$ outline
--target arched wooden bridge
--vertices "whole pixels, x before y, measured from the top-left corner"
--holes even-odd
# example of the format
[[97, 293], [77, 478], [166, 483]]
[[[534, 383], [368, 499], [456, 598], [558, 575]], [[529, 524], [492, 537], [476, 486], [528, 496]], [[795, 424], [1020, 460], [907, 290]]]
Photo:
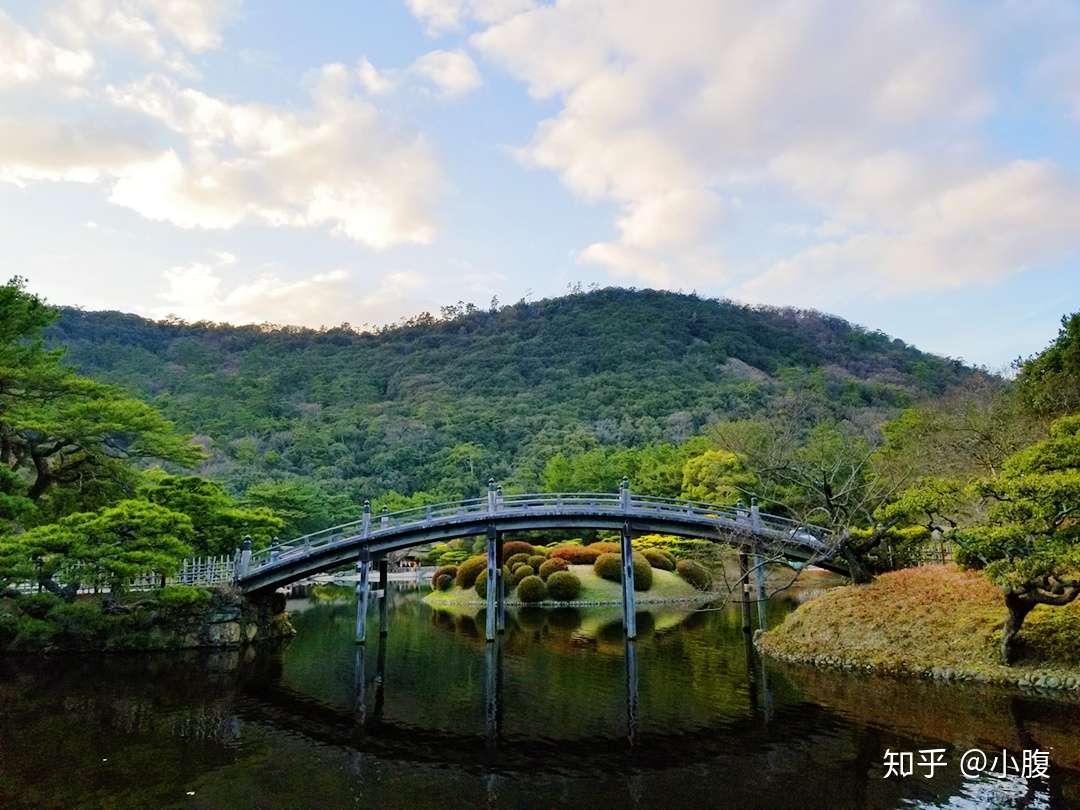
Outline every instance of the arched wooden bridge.
[[[633, 494], [625, 478], [618, 493], [558, 493], [503, 495], [491, 480], [487, 497], [421, 507], [380, 515], [374, 520], [367, 502], [361, 519], [304, 536], [254, 552], [243, 551], [237, 567], [237, 585], [247, 593], [271, 590], [313, 575], [357, 564], [366, 598], [369, 561], [384, 561], [387, 554], [414, 546], [466, 536], [487, 535], [493, 579], [501, 576], [500, 537], [505, 532], [553, 529], [610, 529], [621, 531], [624, 541], [625, 567], [633, 582], [628, 550], [632, 535], [653, 533], [712, 540], [729, 544], [748, 554], [758, 554], [766, 547], [770, 556], [780, 555], [794, 562], [808, 563], [846, 574], [842, 561], [835, 559], [827, 531], [759, 511], [754, 504], [749, 509]], [[625, 595], [633, 607], [633, 592]]]

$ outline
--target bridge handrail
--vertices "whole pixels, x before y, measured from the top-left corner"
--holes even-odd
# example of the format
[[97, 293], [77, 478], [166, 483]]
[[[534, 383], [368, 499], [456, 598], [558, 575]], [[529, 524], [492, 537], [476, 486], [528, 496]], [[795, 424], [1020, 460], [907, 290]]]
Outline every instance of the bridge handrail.
[[[369, 515], [369, 534], [373, 537], [404, 526], [422, 525], [435, 520], [488, 513], [491, 508], [487, 497], [442, 502]], [[621, 493], [582, 492], [522, 493], [496, 496], [495, 513], [553, 509], [570, 509], [585, 506], [603, 511], [621, 512], [623, 508]], [[667, 497], [631, 494], [627, 507], [631, 514], [644, 512], [688, 514], [727, 520], [751, 529], [751, 515], [749, 509]], [[299, 548], [305, 551], [355, 539], [366, 519], [361, 518], [288, 540], [252, 553], [249, 570], [292, 557]], [[808, 543], [811, 537], [817, 545], [823, 546], [830, 533], [827, 529], [771, 513], [759, 512], [760, 527], [794, 537], [798, 531], [800, 542]]]

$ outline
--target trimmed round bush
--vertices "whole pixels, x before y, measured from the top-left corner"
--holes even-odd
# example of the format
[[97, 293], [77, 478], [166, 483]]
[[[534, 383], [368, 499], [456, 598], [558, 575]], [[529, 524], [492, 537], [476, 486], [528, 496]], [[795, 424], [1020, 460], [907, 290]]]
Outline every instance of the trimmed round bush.
[[518, 553], [511, 556], [505, 560], [505, 563], [512, 571], [516, 569], [518, 565], [527, 564], [531, 555], [524, 553]]
[[512, 584], [516, 587], [520, 586], [521, 581], [528, 577], [533, 576], [537, 573], [535, 571], [530, 565], [519, 565], [513, 572], [511, 579]]
[[614, 553], [605, 553], [596, 559], [593, 565], [594, 572], [601, 578], [616, 582], [621, 582], [621, 555]]
[[211, 601], [211, 593], [208, 589], [184, 585], [171, 585], [157, 591], [156, 596], [159, 608], [165, 612], [173, 614], [184, 614], [197, 612]]
[[549, 576], [546, 582], [548, 592], [551, 598], [557, 601], [571, 601], [577, 598], [581, 589], [581, 580], [574, 574], [568, 571], [556, 571]]
[[431, 578], [432, 587], [438, 587], [438, 581], [442, 576], [447, 575], [451, 578], [451, 582], [456, 578], [458, 571], [458, 565], [443, 565], [436, 569]]
[[530, 543], [523, 541], [509, 541], [502, 544], [502, 550], [504, 558], [511, 557], [517, 554], [523, 554], [530, 556], [535, 553], [535, 549]]
[[692, 560], [683, 559], [677, 563], [676, 570], [680, 576], [697, 590], [706, 591], [711, 590], [712, 577], [708, 570], [700, 564]]
[[538, 575], [546, 582], [552, 573], [560, 571], [567, 571], [569, 567], [569, 563], [565, 559], [559, 558], [552, 558], [545, 561], [539, 568]]
[[459, 586], [466, 589], [472, 587], [475, 583], [477, 576], [486, 569], [487, 561], [485, 556], [475, 556], [464, 561], [458, 568], [456, 576], [456, 581]]
[[[621, 554], [607, 553], [600, 556], [594, 564], [594, 572], [599, 576], [610, 581], [621, 582], [622, 566]], [[634, 575], [634, 591], [646, 591], [650, 589], [653, 581], [652, 568], [646, 558], [638, 552], [634, 552], [632, 556], [632, 563]]]
[[544, 562], [546, 562], [546, 558], [542, 555], [537, 554], [529, 557], [527, 563], [538, 572]]
[[[486, 568], [478, 575], [473, 587], [481, 598], [486, 598], [487, 594], [487, 570]], [[513, 587], [511, 573], [505, 565], [502, 570], [503, 575], [504, 595]]]
[[643, 555], [653, 568], [668, 571], [674, 571], [676, 567], [675, 559], [662, 550], [650, 548], [643, 551]]
[[[434, 584], [435, 588], [440, 591], [446, 591], [450, 590], [454, 583], [454, 577], [448, 574], [444, 573], [437, 578]], [[486, 577], [486, 570], [484, 574]]]
[[579, 546], [569, 545], [558, 547], [551, 552], [550, 559], [559, 558], [564, 559], [570, 564], [593, 564], [602, 553], [594, 548]]
[[607, 553], [621, 553], [621, 545], [617, 542], [598, 541], [598, 542], [591, 543], [585, 548], [595, 549], [602, 554]]
[[544, 601], [548, 595], [547, 588], [543, 580], [539, 576], [534, 575], [526, 577], [519, 582], [517, 588], [518, 597], [524, 602], [529, 603], [534, 603]]

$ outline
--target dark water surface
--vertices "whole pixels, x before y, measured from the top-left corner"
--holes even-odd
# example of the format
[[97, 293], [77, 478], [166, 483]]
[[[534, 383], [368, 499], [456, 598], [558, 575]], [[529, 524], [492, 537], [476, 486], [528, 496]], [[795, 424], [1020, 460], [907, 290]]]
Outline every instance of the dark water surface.
[[[299, 635], [283, 649], [204, 655], [80, 657], [0, 660], [0, 807], [156, 807], [611, 808], [1080, 807], [1080, 706], [1001, 691], [903, 682], [762, 663], [749, 653], [737, 610], [664, 610], [638, 617], [642, 636], [628, 653], [615, 609], [513, 612], [501, 643], [487, 645], [475, 617], [434, 612], [420, 600], [420, 592], [399, 587], [392, 596], [389, 637], [380, 643], [373, 609], [366, 649], [354, 646], [354, 604], [291, 602]], [[1000, 757], [1002, 747], [1020, 759], [1024, 748], [1050, 750], [1049, 778], [962, 777], [958, 758], [972, 747]], [[947, 765], [926, 777], [884, 778], [884, 752], [944, 748]], [[792, 605], [770, 605], [770, 621], [777, 621]]]

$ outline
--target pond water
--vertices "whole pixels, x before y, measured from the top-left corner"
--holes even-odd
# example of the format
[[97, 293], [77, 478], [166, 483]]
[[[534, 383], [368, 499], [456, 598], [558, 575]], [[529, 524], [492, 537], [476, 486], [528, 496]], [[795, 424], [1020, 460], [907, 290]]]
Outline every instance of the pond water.
[[[283, 648], [212, 654], [0, 660], [0, 807], [342, 807], [576, 807], [792, 807], [1080, 807], [1080, 706], [998, 690], [904, 682], [763, 663], [749, 651], [735, 606], [710, 610], [666, 609], [639, 616], [640, 639], [627, 650], [616, 610], [512, 611], [500, 643], [486, 644], [477, 618], [432, 611], [417, 591], [397, 584], [391, 598], [389, 636], [380, 643], [374, 607], [364, 649], [353, 644], [355, 604], [290, 602], [299, 635]], [[992, 757], [1038, 749], [1050, 751], [1049, 777], [963, 776], [959, 759], [967, 749], [981, 749]], [[945, 750], [934, 777], [885, 778], [885, 751]], [[794, 605], [788, 602], [769, 605], [769, 622], [776, 622]]]

